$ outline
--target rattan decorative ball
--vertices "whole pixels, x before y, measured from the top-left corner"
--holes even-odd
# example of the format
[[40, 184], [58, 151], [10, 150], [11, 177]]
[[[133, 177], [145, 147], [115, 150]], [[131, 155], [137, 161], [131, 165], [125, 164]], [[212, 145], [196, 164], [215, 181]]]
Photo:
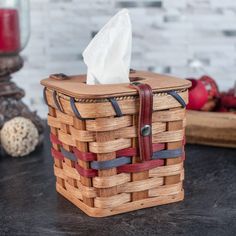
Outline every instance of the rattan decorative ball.
[[4, 150], [10, 155], [14, 157], [21, 157], [26, 155], [34, 151], [38, 143], [39, 137], [38, 131], [36, 127], [32, 122], [32, 121], [23, 117], [16, 117], [12, 119], [5, 123], [1, 131], [1, 144]]

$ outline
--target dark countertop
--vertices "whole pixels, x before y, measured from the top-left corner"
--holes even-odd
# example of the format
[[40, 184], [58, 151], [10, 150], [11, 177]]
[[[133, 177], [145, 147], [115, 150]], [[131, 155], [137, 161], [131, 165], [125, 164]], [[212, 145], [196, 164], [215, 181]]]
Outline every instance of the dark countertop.
[[53, 161], [50, 155], [50, 144], [48, 139], [48, 135], [46, 135], [44, 147], [27, 157], [22, 158], [0, 157], [0, 235], [91, 235], [165, 235], [200, 235], [204, 236], [213, 235], [229, 235], [236, 236], [236, 150], [193, 145], [187, 145], [187, 158], [185, 164], [186, 171], [185, 190], [185, 201], [181, 202], [132, 212], [105, 218], [92, 218], [87, 216], [72, 204], [55, 192], [55, 181], [52, 167]]

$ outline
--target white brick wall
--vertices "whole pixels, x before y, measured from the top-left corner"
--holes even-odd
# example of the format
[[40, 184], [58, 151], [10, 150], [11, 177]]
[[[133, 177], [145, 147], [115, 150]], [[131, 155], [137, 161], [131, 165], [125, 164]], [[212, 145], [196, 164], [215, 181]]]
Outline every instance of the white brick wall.
[[31, 37], [28, 45], [21, 55], [25, 58], [25, 67], [13, 75], [15, 81], [26, 90], [25, 102], [30, 105], [32, 109], [37, 109], [40, 115], [45, 117], [47, 109], [43, 104], [42, 91], [39, 81], [51, 73], [62, 72], [68, 74], [77, 74], [87, 72], [82, 60], [81, 53], [96, 32], [121, 8], [126, 7], [130, 10], [133, 26], [133, 48], [132, 67], [138, 69], [147, 69], [162, 73], [168, 73], [182, 77], [198, 76], [206, 72], [215, 78], [222, 90], [232, 87], [235, 79], [236, 69], [236, 0], [230, 0], [155, 0], [61, 0], [31, 0]]

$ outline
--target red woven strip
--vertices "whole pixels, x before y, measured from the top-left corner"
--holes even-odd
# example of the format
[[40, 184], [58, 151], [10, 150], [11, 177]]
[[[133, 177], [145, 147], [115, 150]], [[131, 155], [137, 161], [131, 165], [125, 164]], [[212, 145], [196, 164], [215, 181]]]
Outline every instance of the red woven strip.
[[124, 148], [126, 149], [118, 150], [116, 153], [116, 157], [127, 156], [136, 156], [137, 154], [137, 149], [135, 148]]
[[146, 171], [159, 166], [163, 166], [164, 164], [164, 160], [150, 160], [150, 161], [139, 163], [129, 164], [118, 167], [117, 169], [119, 173], [123, 172], [124, 173], [130, 173]]
[[[87, 152], [83, 152], [77, 149], [78, 148], [73, 148], [73, 151], [76, 157], [81, 160], [86, 161], [92, 161], [96, 160], [96, 155], [95, 153]], [[126, 149], [118, 150], [116, 153], [116, 157], [127, 156], [137, 156], [137, 149], [135, 148], [124, 148]], [[153, 144], [153, 152], [163, 150], [165, 145], [163, 144]]]
[[83, 152], [77, 149], [78, 148], [73, 148], [73, 151], [75, 155], [79, 160], [88, 161], [92, 161], [96, 160], [96, 155], [95, 153], [87, 152]]
[[53, 148], [51, 148], [51, 155], [55, 158], [59, 160], [64, 160], [64, 157], [61, 152], [56, 150]]
[[85, 169], [76, 163], [75, 166], [76, 169], [81, 176], [88, 177], [88, 178], [97, 176], [98, 173], [97, 170], [91, 169]]
[[[137, 149], [135, 148], [124, 148], [126, 149], [118, 150], [116, 153], [116, 157], [127, 156], [137, 156], [138, 154]], [[153, 151], [154, 152], [162, 150], [165, 148], [165, 144], [161, 144], [157, 143], [152, 145]]]
[[152, 144], [153, 152], [159, 151], [164, 149], [165, 148], [165, 144], [163, 143], [154, 143], [156, 144]]
[[61, 145], [62, 143], [63, 142], [59, 141], [57, 137], [55, 137], [57, 136], [51, 133], [50, 136], [50, 141], [55, 144]]

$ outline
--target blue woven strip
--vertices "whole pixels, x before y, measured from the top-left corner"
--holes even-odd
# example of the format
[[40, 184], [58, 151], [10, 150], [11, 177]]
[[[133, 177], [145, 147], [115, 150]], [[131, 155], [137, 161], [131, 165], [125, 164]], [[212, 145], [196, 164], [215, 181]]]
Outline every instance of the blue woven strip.
[[53, 96], [54, 102], [56, 106], [59, 111], [63, 112], [63, 111], [61, 107], [57, 98], [57, 94], [56, 91], [53, 91]]
[[123, 114], [120, 108], [118, 103], [117, 102], [114, 98], [108, 98], [108, 99], [110, 102], [115, 112], [117, 117], [119, 117], [123, 116]]
[[76, 161], [77, 159], [73, 153], [68, 151], [61, 147], [61, 152], [65, 158], [67, 158], [73, 161]]
[[48, 88], [44, 87], [43, 93], [43, 97], [45, 102], [47, 106], [49, 106], [46, 94], [46, 89]]
[[159, 159], [163, 159], [174, 158], [182, 156], [183, 153], [182, 148], [178, 148], [180, 149], [167, 150], [163, 150], [159, 151], [153, 153], [153, 155], [152, 159], [154, 160]]
[[80, 113], [79, 112], [76, 106], [75, 105], [75, 99], [71, 97], [70, 98], [70, 104], [73, 111], [75, 115], [78, 119], [84, 120], [84, 118], [82, 118]]
[[167, 93], [176, 99], [182, 106], [184, 109], [186, 106], [186, 104], [182, 97], [176, 92], [174, 91], [168, 91]]
[[91, 167], [92, 169], [101, 170], [113, 168], [115, 168], [126, 164], [130, 164], [131, 162], [131, 158], [129, 157], [120, 157], [112, 160], [104, 161], [92, 161], [91, 163]]
[[[107, 169], [116, 168], [123, 165], [127, 164], [131, 164], [131, 157], [122, 156], [122, 157], [117, 158], [112, 160], [102, 161], [92, 161], [91, 164], [91, 168], [97, 170], [103, 170]], [[153, 154], [152, 160], [163, 159], [167, 159], [172, 158], [181, 157], [183, 153], [182, 148], [178, 148], [180, 149], [168, 150], [163, 150], [155, 152]], [[69, 159], [73, 161], [77, 161], [77, 159], [75, 155], [71, 152], [68, 151], [61, 147], [61, 152], [64, 157]]]

